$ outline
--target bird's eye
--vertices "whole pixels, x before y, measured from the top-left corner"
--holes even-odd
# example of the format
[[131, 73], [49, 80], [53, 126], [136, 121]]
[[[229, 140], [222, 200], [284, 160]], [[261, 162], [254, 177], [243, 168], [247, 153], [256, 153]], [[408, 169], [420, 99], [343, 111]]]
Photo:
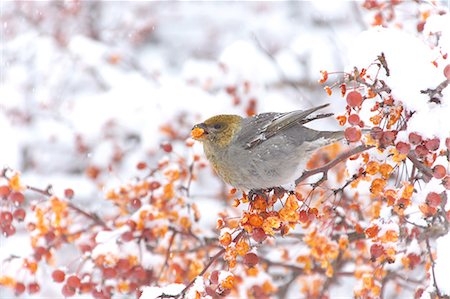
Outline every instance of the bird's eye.
[[216, 124], [212, 127], [216, 130], [219, 130], [223, 128], [223, 124], [219, 123]]

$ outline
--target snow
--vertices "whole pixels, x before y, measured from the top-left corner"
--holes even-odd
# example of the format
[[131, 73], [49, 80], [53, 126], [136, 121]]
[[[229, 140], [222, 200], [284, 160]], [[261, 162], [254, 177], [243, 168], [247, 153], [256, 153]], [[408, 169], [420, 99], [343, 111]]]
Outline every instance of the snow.
[[92, 250], [92, 257], [95, 259], [102, 255], [106, 257], [107, 262], [114, 264], [117, 256], [118, 257], [123, 255], [127, 253], [122, 251], [117, 241], [120, 235], [128, 230], [127, 226], [123, 226], [117, 230], [111, 231], [102, 231], [98, 233], [96, 237], [96, 242], [99, 244]]
[[229, 77], [229, 83], [235, 83], [250, 80], [262, 84], [272, 83], [279, 79], [279, 75], [274, 64], [267, 55], [263, 53], [261, 49], [256, 48], [255, 43], [240, 40], [233, 43], [231, 45], [224, 49], [219, 58], [219, 61], [224, 64], [227, 70], [226, 72], [234, 75]]
[[450, 18], [447, 13], [447, 15], [435, 15], [428, 17], [424, 27], [424, 33], [428, 35], [435, 33], [439, 33], [439, 41], [440, 47], [445, 53], [449, 53], [450, 49]]
[[175, 284], [170, 284], [164, 287], [144, 287], [142, 291], [143, 291], [140, 297], [138, 298], [143, 299], [155, 299], [162, 295], [162, 294], [169, 295], [175, 295], [181, 293], [181, 291], [186, 287], [182, 284], [177, 284], [173, 283]]
[[186, 297], [189, 298], [196, 298], [197, 294], [203, 294], [201, 293], [205, 292], [205, 282], [203, 278], [204, 277], [198, 276], [195, 280], [193, 285], [191, 286], [186, 294]]
[[[450, 284], [448, 283], [450, 275], [450, 271], [449, 267], [450, 263], [450, 255], [448, 254], [450, 250], [450, 235], [449, 233], [437, 239], [436, 244], [436, 254], [437, 256], [435, 268], [435, 276], [436, 282], [442, 295], [450, 295]], [[431, 269], [430, 271], [432, 276]], [[430, 286], [432, 285], [430, 282]]]
[[235, 276], [230, 271], [226, 271], [222, 270], [219, 272], [218, 279], [219, 283], [220, 283], [228, 278], [228, 277], [233, 276]]

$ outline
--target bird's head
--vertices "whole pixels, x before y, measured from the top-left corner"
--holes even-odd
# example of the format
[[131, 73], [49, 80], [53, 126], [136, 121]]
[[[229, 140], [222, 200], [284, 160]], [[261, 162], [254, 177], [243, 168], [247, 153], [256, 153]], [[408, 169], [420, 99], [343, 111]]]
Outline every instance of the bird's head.
[[233, 138], [240, 129], [241, 125], [242, 117], [235, 115], [217, 115], [208, 119], [201, 123], [195, 125], [191, 132], [191, 136], [196, 140], [203, 142], [208, 143], [222, 147], [227, 146], [231, 142]]

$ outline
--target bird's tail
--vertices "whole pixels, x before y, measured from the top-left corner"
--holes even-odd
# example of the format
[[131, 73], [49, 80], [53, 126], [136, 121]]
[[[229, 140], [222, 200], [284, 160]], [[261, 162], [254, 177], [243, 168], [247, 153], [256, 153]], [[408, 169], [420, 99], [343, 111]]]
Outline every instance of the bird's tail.
[[[320, 133], [320, 137], [324, 137], [325, 139], [329, 140], [330, 143], [333, 143], [340, 140], [344, 138], [345, 135], [344, 134], [345, 131], [321, 131]], [[371, 129], [361, 129], [362, 134], [366, 134], [371, 132]]]
[[329, 141], [330, 144], [340, 140], [344, 138], [344, 131], [320, 131], [320, 136]]

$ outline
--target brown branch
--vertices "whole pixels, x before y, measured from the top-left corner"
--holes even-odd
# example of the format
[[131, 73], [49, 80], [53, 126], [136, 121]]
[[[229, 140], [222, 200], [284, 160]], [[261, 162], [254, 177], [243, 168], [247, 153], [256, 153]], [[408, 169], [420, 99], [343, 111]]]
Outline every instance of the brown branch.
[[48, 185], [46, 189], [40, 189], [32, 186], [28, 186], [28, 184], [26, 187], [27, 189], [32, 191], [43, 195], [49, 197], [53, 195], [52, 186], [50, 185]]
[[427, 179], [431, 179], [433, 177], [433, 173], [431, 169], [425, 165], [420, 161], [418, 159], [416, 155], [412, 150], [407, 156], [408, 158], [418, 170], [422, 172], [427, 178]]
[[[96, 224], [104, 228], [105, 229], [109, 230], [109, 228], [103, 220], [96, 214], [92, 214], [87, 212], [70, 202], [68, 202], [68, 207], [74, 211], [84, 216], [89, 219], [90, 219]], [[42, 189], [27, 185], [26, 186], [27, 190], [31, 190], [32, 191], [43, 195], [47, 197], [53, 196], [52, 186], [50, 185], [47, 186], [46, 189]]]
[[195, 163], [194, 161], [189, 165], [188, 170], [188, 177], [187, 181], [186, 186], [181, 186], [181, 189], [185, 191], [187, 197], [190, 197], [190, 187], [193, 179], [193, 175], [194, 163]]
[[430, 98], [429, 102], [433, 102], [439, 104], [441, 103], [441, 99], [443, 96], [442, 92], [450, 83], [450, 79], [446, 79], [438, 85], [435, 89], [431, 89], [429, 88], [425, 90], [421, 90], [420, 93], [423, 94], [427, 94]]
[[[268, 268], [271, 267], [281, 267], [287, 269], [293, 270], [293, 271], [298, 273], [298, 275], [303, 274], [305, 274], [305, 272], [304, 268], [291, 264], [289, 264], [281, 262], [272, 261], [264, 257], [260, 256], [259, 255], [259, 260], [267, 264]], [[311, 269], [312, 272], [324, 272], [319, 268], [314, 268], [316, 269]]]
[[299, 273], [294, 271], [292, 274], [292, 276], [287, 283], [286, 283], [278, 288], [277, 295], [278, 295], [277, 297], [281, 299], [285, 299], [291, 286], [297, 279], [299, 275]]
[[433, 284], [436, 290], [436, 291], [438, 298], [443, 298], [441, 295], [436, 279], [435, 274], [435, 261], [432, 255], [431, 248], [428, 237], [426, 237], [425, 240], [429, 257], [431, 262], [431, 267], [433, 279]]
[[94, 214], [89, 213], [74, 205], [73, 203], [69, 202], [68, 205], [69, 208], [73, 210], [91, 220], [96, 224], [102, 227], [107, 230], [111, 230], [110, 229], [106, 224], [98, 215], [94, 213]]
[[177, 234], [177, 231], [174, 231], [169, 241], [169, 245], [166, 252], [165, 260], [162, 266], [157, 279], [156, 281], [158, 282], [161, 278], [162, 274], [163, 274], [165, 269], [168, 265], [168, 261], [171, 253], [171, 249], [174, 242], [175, 238]]
[[327, 179], [327, 174], [329, 170], [341, 162], [345, 161], [353, 155], [358, 154], [367, 150], [374, 147], [370, 145], [361, 145], [352, 149], [341, 154], [330, 162], [321, 167], [315, 169], [309, 170], [305, 170], [303, 173], [295, 182], [296, 185], [305, 180], [309, 177], [316, 174], [321, 173], [323, 174], [322, 178], [317, 182], [316, 181], [315, 185], [319, 185], [319, 184]]

